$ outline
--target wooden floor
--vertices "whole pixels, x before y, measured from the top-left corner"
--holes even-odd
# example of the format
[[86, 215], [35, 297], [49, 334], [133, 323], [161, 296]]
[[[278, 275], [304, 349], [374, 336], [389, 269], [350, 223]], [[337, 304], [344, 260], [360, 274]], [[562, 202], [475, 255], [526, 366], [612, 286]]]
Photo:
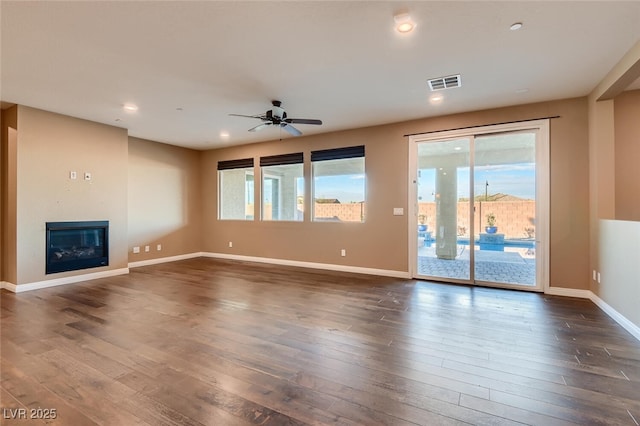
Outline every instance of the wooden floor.
[[[1, 388], [2, 424], [119, 425], [288, 425], [311, 424], [363, 425], [534, 424], [538, 425], [591, 424], [637, 425], [640, 420], [640, 343], [589, 301], [529, 293], [215, 260], [202, 258], [135, 269], [128, 275], [18, 294], [1, 291]], [[48, 414], [56, 419], [35, 420]]]

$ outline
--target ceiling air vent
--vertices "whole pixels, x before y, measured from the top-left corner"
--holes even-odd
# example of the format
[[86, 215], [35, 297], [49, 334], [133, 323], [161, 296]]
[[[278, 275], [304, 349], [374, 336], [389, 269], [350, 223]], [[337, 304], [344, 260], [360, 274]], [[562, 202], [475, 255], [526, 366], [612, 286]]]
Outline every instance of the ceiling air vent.
[[435, 91], [453, 88], [461, 87], [461, 75], [459, 74], [457, 75], [447, 76], [428, 80], [429, 87], [431, 91]]

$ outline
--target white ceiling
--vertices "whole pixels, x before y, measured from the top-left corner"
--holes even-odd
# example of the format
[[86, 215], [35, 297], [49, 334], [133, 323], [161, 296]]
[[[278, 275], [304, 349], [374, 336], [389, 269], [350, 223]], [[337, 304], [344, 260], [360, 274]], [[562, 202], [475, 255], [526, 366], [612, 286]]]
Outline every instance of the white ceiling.
[[[305, 135], [474, 110], [587, 95], [640, 37], [640, 1], [429, 2], [369, 1], [275, 2], [268, 1], [190, 2], [95, 2], [1, 1], [1, 100], [127, 128], [132, 136], [199, 149], [292, 137], [275, 127], [252, 133], [246, 131], [261, 122], [257, 120], [227, 116], [231, 113], [254, 115], [268, 111], [271, 99], [280, 99], [290, 117], [323, 119], [324, 126], [298, 125]], [[442, 92], [446, 99], [438, 105], [430, 104], [426, 79], [461, 73], [462, 87]], [[393, 31], [393, 14], [407, 10], [418, 25], [409, 36]], [[125, 113], [121, 107], [128, 102], [140, 106], [136, 113]], [[525, 25], [520, 31], [509, 31], [510, 24], [520, 21]], [[220, 137], [222, 130], [231, 134], [227, 141]]]

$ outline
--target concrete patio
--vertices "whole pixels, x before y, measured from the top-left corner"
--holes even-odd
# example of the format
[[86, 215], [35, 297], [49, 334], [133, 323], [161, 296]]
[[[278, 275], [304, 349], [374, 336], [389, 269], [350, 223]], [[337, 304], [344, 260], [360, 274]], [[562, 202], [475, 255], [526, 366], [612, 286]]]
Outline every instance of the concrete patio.
[[[535, 249], [520, 247], [505, 247], [504, 251], [486, 250], [475, 250], [475, 280], [482, 281], [533, 286], [535, 285]], [[435, 245], [429, 247], [420, 247], [418, 251], [418, 274], [427, 276], [468, 280], [470, 272], [470, 256], [469, 247], [465, 245], [457, 245], [457, 257], [452, 260], [438, 259], [435, 254]]]

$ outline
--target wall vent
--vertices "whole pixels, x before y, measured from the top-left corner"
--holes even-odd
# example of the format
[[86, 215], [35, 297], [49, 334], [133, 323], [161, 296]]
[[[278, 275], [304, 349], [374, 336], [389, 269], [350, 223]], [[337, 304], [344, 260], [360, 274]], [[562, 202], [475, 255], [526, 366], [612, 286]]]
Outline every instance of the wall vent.
[[461, 87], [461, 75], [459, 74], [457, 75], [453, 75], [444, 77], [436, 78], [428, 80], [429, 87], [431, 91], [435, 91], [453, 88]]

